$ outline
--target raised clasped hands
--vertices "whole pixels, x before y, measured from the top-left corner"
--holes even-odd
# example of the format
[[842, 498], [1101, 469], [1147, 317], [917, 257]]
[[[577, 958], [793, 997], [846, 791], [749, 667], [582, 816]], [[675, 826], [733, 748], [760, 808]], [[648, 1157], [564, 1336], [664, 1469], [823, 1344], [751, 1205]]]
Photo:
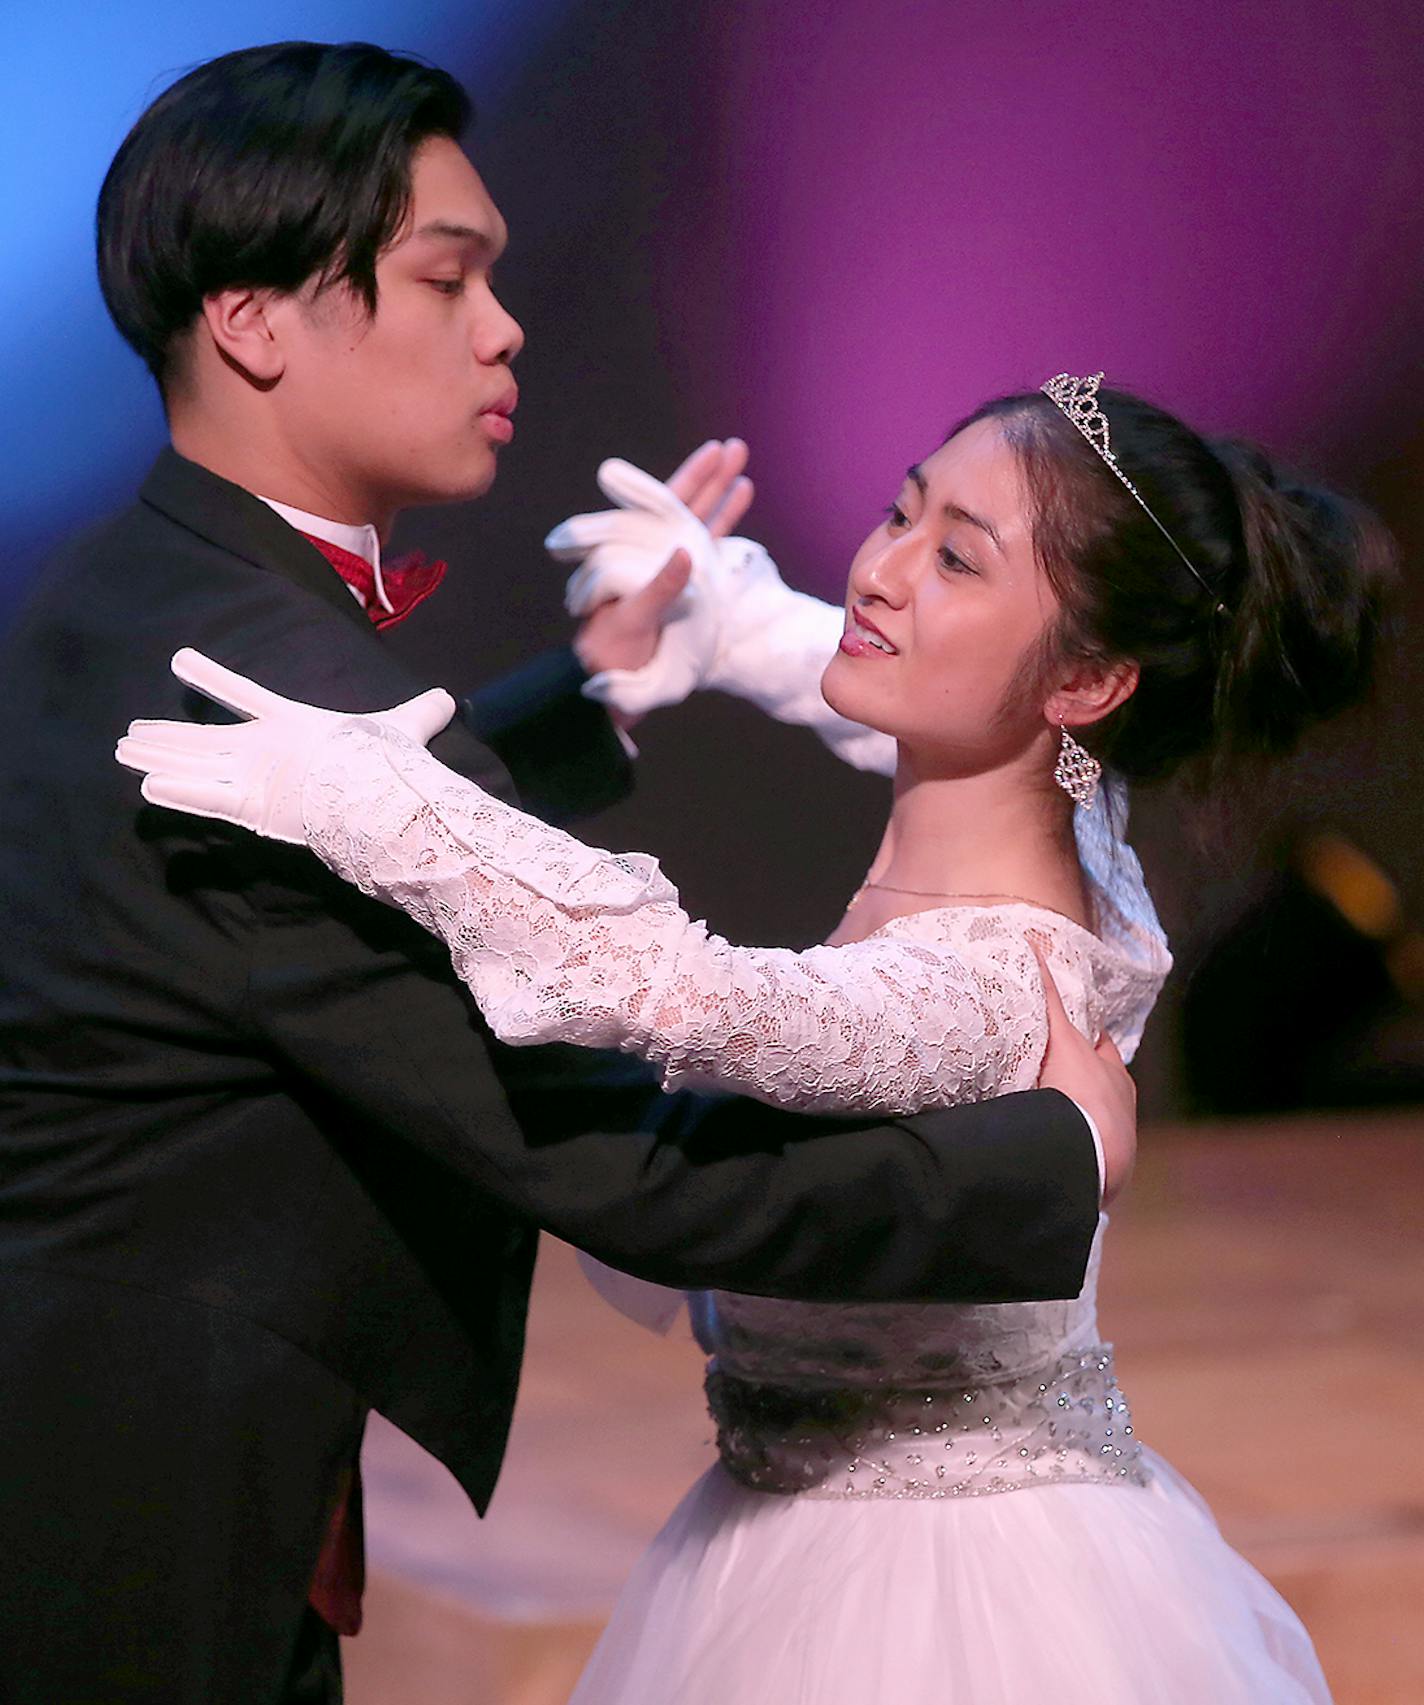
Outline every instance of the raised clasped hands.
[[748, 446], [734, 438], [708, 441], [684, 461], [665, 484], [621, 459], [606, 460], [598, 469], [598, 484], [616, 507], [567, 519], [548, 535], [545, 546], [558, 561], [576, 565], [565, 590], [568, 611], [582, 622], [574, 646], [590, 676], [635, 672], [645, 666], [665, 641], [662, 694], [640, 709], [682, 698], [702, 682], [716, 648], [716, 609], [704, 588], [718, 570], [717, 543], [735, 530], [753, 499], [753, 486], [745, 474]]
[[[184, 648], [172, 660], [173, 673], [188, 686], [247, 720], [221, 726], [180, 721], [135, 720], [114, 751], [117, 762], [143, 776], [142, 796], [153, 804], [233, 824], [268, 838], [305, 845], [301, 790], [313, 751], [334, 729], [359, 719], [288, 699], [221, 665], [196, 650]], [[442, 689], [431, 689], [392, 709], [364, 718], [425, 745], [450, 722], [456, 711], [455, 701]]]

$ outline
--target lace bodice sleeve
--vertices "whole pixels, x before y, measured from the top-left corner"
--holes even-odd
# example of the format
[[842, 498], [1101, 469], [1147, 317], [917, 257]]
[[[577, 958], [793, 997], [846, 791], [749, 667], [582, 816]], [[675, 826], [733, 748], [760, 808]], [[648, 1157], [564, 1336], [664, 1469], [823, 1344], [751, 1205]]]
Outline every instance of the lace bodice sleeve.
[[1046, 1040], [1046, 1019], [1037, 968], [1024, 932], [992, 927], [993, 913], [971, 913], [958, 938], [910, 939], [884, 933], [858, 943], [805, 951], [733, 946], [690, 918], [652, 858], [600, 852], [494, 799], [402, 736], [358, 720], [325, 737], [308, 768], [302, 807], [311, 846], [342, 878], [400, 907], [443, 941], [495, 1033], [512, 1044], [557, 1041], [635, 1052], [660, 1066], [668, 1087], [693, 1081], [811, 1110], [905, 1111], [983, 1097], [1032, 1083]]

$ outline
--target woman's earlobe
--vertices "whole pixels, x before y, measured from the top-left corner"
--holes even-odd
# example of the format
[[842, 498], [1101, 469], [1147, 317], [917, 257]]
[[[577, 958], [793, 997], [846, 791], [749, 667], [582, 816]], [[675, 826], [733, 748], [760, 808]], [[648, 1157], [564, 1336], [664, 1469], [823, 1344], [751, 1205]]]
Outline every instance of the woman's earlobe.
[[1140, 675], [1139, 667], [1134, 660], [1123, 660], [1115, 663], [1086, 665], [1053, 693], [1044, 708], [1045, 719], [1054, 727], [1087, 727], [1108, 717], [1130, 698], [1136, 689]]

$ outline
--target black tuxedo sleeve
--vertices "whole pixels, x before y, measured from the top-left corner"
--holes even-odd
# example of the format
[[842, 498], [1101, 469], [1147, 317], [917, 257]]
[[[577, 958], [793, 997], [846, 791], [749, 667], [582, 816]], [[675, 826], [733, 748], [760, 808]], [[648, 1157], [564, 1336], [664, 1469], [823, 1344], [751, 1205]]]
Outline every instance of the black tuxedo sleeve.
[[[589, 1130], [645, 1132], [694, 1171], [748, 1154], [770, 1161], [767, 1183], [782, 1194], [763, 1217], [749, 1191], [747, 1224], [721, 1228], [733, 1260], [772, 1231], [776, 1215], [793, 1213], [798, 1184], [778, 1171], [780, 1156], [815, 1169], [844, 1169], [824, 1180], [843, 1242], [842, 1259], [825, 1294], [828, 1300], [874, 1300], [923, 1295], [929, 1300], [1027, 1300], [1074, 1295], [1080, 1290], [1099, 1207], [1098, 1156], [1077, 1106], [1056, 1091], [1035, 1091], [888, 1120], [812, 1117], [736, 1097], [660, 1093], [655, 1072], [639, 1059], [563, 1046], [511, 1048], [490, 1036], [489, 1047], [512, 1111], [522, 1127], [551, 1145], [576, 1140]], [[921, 1293], [895, 1259], [910, 1249], [879, 1242], [895, 1216], [919, 1222], [929, 1201], [939, 1202], [944, 1235], [933, 1293]], [[620, 1237], [619, 1206], [589, 1208], [574, 1200], [560, 1229], [565, 1236], [620, 1266], [629, 1262], [602, 1246], [606, 1236]], [[914, 1192], [916, 1165], [922, 1166], [926, 1200], [889, 1201], [861, 1228], [849, 1201], [863, 1165], [865, 1187]], [[785, 1286], [722, 1279], [723, 1287], [778, 1292]], [[639, 1267], [640, 1275], [685, 1285], [672, 1271]], [[810, 1299], [818, 1294], [801, 1285], [785, 1293]], [[629, 1202], [634, 1220], [644, 1210]]]
[[[323, 1127], [338, 1134], [346, 1123], [432, 1159], [513, 1211], [638, 1276], [686, 1288], [719, 1287], [813, 1300], [1017, 1300], [1077, 1293], [1097, 1216], [1097, 1171], [1091, 1137], [1073, 1104], [1048, 1091], [900, 1120], [813, 1118], [747, 1101], [656, 1096], [641, 1067], [595, 1057], [580, 1071], [569, 1050], [507, 1049], [493, 1042], [463, 988], [452, 982], [444, 948], [402, 916], [359, 895], [293, 850], [303, 869], [271, 895], [250, 938], [247, 1013], [289, 1075], [324, 1104]], [[309, 881], [312, 905], [289, 904]]]
[[605, 708], [581, 695], [587, 676], [571, 647], [559, 647], [541, 654], [524, 666], [459, 700], [461, 718], [470, 731], [496, 754], [509, 773], [523, 806], [551, 823], [564, 824], [599, 812], [625, 797], [632, 785], [632, 766]]
[[[441, 945], [407, 918], [338, 881], [308, 854], [205, 824], [248, 956], [245, 1016], [292, 1082], [324, 1105], [323, 1127], [403, 1144], [472, 1182], [505, 1207], [641, 1277], [689, 1288], [720, 1287], [813, 1300], [1017, 1300], [1077, 1293], [1097, 1219], [1097, 1170], [1092, 1140], [1078, 1111], [1050, 1092], [896, 1121], [816, 1119], [742, 1100], [645, 1099], [606, 1087], [601, 1066], [557, 1095], [539, 1087], [539, 1050], [497, 1050]], [[417, 686], [356, 628], [326, 626], [321, 644], [287, 623], [219, 656], [274, 687], [341, 710], [401, 701]], [[431, 743], [441, 760], [502, 798], [511, 784], [498, 759], [458, 721]]]

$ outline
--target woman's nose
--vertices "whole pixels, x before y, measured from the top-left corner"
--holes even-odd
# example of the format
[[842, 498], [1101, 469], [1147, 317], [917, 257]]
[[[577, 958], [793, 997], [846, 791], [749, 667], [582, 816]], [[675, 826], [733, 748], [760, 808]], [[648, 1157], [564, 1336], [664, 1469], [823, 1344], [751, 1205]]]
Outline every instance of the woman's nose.
[[894, 607], [901, 607], [908, 598], [912, 579], [910, 553], [906, 548], [910, 541], [903, 537], [886, 541], [858, 564], [852, 576], [853, 588], [858, 596], [877, 598]]

